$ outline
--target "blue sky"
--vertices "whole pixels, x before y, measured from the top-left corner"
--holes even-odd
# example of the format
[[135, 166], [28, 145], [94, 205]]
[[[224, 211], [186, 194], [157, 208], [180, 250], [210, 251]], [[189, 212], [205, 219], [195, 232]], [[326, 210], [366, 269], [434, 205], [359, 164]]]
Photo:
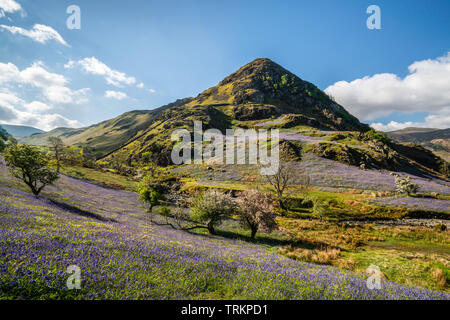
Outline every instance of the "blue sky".
[[[90, 125], [134, 109], [151, 109], [184, 97], [193, 96], [214, 85], [241, 66], [259, 57], [268, 57], [304, 79], [333, 95], [337, 101], [362, 120], [381, 130], [397, 129], [411, 125], [450, 128], [450, 18], [450, 1], [436, 1], [431, 2], [406, 0], [374, 1], [263, 1], [160, 1], [138, 0], [128, 1], [0, 0], [0, 123], [29, 124], [46, 130], [59, 126], [73, 126]], [[71, 30], [66, 27], [67, 7], [74, 4], [81, 8], [81, 30]], [[366, 25], [368, 5], [379, 5], [381, 12], [381, 30], [369, 30]]]

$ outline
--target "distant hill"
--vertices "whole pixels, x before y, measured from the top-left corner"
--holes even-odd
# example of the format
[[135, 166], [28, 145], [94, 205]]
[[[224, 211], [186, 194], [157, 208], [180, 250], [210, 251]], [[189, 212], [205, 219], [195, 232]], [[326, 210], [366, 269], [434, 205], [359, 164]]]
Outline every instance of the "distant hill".
[[74, 145], [86, 147], [92, 151], [97, 157], [101, 157], [115, 150], [128, 142], [133, 137], [140, 134], [144, 130], [153, 122], [155, 118], [161, 111], [174, 105], [179, 102], [175, 102], [153, 110], [139, 110], [127, 112], [115, 118], [87, 127], [75, 129], [73, 128], [57, 128], [48, 132], [43, 133], [17, 139], [22, 143], [36, 145], [48, 145], [48, 138], [52, 136], [61, 137], [63, 141], [66, 145]]
[[15, 125], [0, 124], [0, 127], [2, 127], [10, 134], [15, 137], [19, 137], [30, 136], [34, 134], [43, 133], [45, 132], [45, 131], [29, 126]]
[[450, 161], [450, 128], [446, 129], [418, 128], [411, 127], [396, 131], [388, 132], [387, 133], [390, 137], [396, 141], [401, 142], [407, 142], [416, 143], [421, 145], [431, 150], [438, 155], [447, 161]]
[[387, 132], [389, 136], [398, 141], [405, 142], [425, 142], [430, 141], [434, 139], [450, 139], [450, 128], [446, 129], [421, 128], [410, 127], [404, 129], [395, 131]]

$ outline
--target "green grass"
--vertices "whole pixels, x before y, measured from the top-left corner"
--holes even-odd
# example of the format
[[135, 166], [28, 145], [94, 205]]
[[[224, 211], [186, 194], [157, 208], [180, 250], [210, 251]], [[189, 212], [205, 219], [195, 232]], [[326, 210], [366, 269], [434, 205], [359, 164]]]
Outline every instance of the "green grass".
[[[303, 253], [307, 251], [315, 250], [326, 254], [328, 249], [339, 249], [339, 255], [330, 259], [325, 263], [358, 272], [365, 273], [370, 264], [378, 266], [385, 276], [390, 280], [404, 284], [442, 290], [449, 292], [450, 268], [450, 232], [423, 227], [395, 226], [376, 226], [367, 224], [359, 226], [345, 226], [340, 224], [298, 219], [280, 218], [280, 225], [290, 234], [292, 243], [286, 246], [287, 250], [281, 251], [292, 257], [298, 257], [302, 260], [309, 261]], [[446, 278], [446, 285], [439, 284], [439, 281], [431, 274], [436, 268], [441, 270]]]
[[368, 246], [355, 251], [345, 252], [341, 253], [344, 259], [353, 259], [356, 263], [356, 267], [355, 271], [363, 272], [371, 265], [375, 265], [379, 267], [389, 280], [402, 283], [408, 285], [432, 288], [449, 292], [448, 286], [445, 288], [440, 287], [432, 276], [432, 270], [439, 267], [446, 275], [448, 283], [450, 268], [442, 263], [436, 263], [419, 254], [406, 251], [390, 249], [386, 249]]
[[128, 177], [117, 174], [110, 172], [106, 172], [99, 169], [95, 169], [87, 168], [79, 166], [68, 166], [64, 165], [61, 170], [62, 173], [72, 177], [84, 179], [89, 180], [107, 187], [135, 192], [137, 189], [138, 182]]

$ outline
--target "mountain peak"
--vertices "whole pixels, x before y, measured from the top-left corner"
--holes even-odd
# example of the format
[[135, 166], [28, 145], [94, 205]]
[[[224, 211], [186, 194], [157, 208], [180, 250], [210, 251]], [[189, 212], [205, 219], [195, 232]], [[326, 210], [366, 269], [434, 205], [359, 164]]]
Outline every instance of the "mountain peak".
[[256, 78], [266, 75], [267, 76], [273, 75], [276, 73], [286, 73], [291, 74], [290, 72], [283, 68], [278, 64], [268, 58], [258, 58], [243, 66], [238, 70], [233, 73], [224, 79], [219, 85], [224, 85], [231, 82], [240, 80]]
[[241, 68], [244, 68], [248, 66], [262, 66], [273, 67], [280, 66], [269, 58], [256, 58], [256, 59], [245, 65]]

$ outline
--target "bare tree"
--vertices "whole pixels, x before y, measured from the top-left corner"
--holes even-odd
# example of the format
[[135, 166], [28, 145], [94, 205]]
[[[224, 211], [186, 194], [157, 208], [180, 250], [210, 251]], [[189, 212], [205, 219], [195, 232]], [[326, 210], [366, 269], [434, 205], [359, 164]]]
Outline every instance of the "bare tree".
[[293, 177], [293, 174], [289, 167], [284, 163], [280, 161], [278, 169], [275, 174], [271, 175], [267, 175], [265, 176], [269, 184], [275, 189], [277, 200], [281, 208], [285, 210], [286, 208], [284, 204], [284, 193], [286, 190]]
[[50, 146], [54, 153], [55, 161], [56, 159], [57, 170], [58, 174], [60, 171], [62, 158], [63, 158], [64, 143], [60, 137], [49, 137], [48, 140], [50, 144]]

